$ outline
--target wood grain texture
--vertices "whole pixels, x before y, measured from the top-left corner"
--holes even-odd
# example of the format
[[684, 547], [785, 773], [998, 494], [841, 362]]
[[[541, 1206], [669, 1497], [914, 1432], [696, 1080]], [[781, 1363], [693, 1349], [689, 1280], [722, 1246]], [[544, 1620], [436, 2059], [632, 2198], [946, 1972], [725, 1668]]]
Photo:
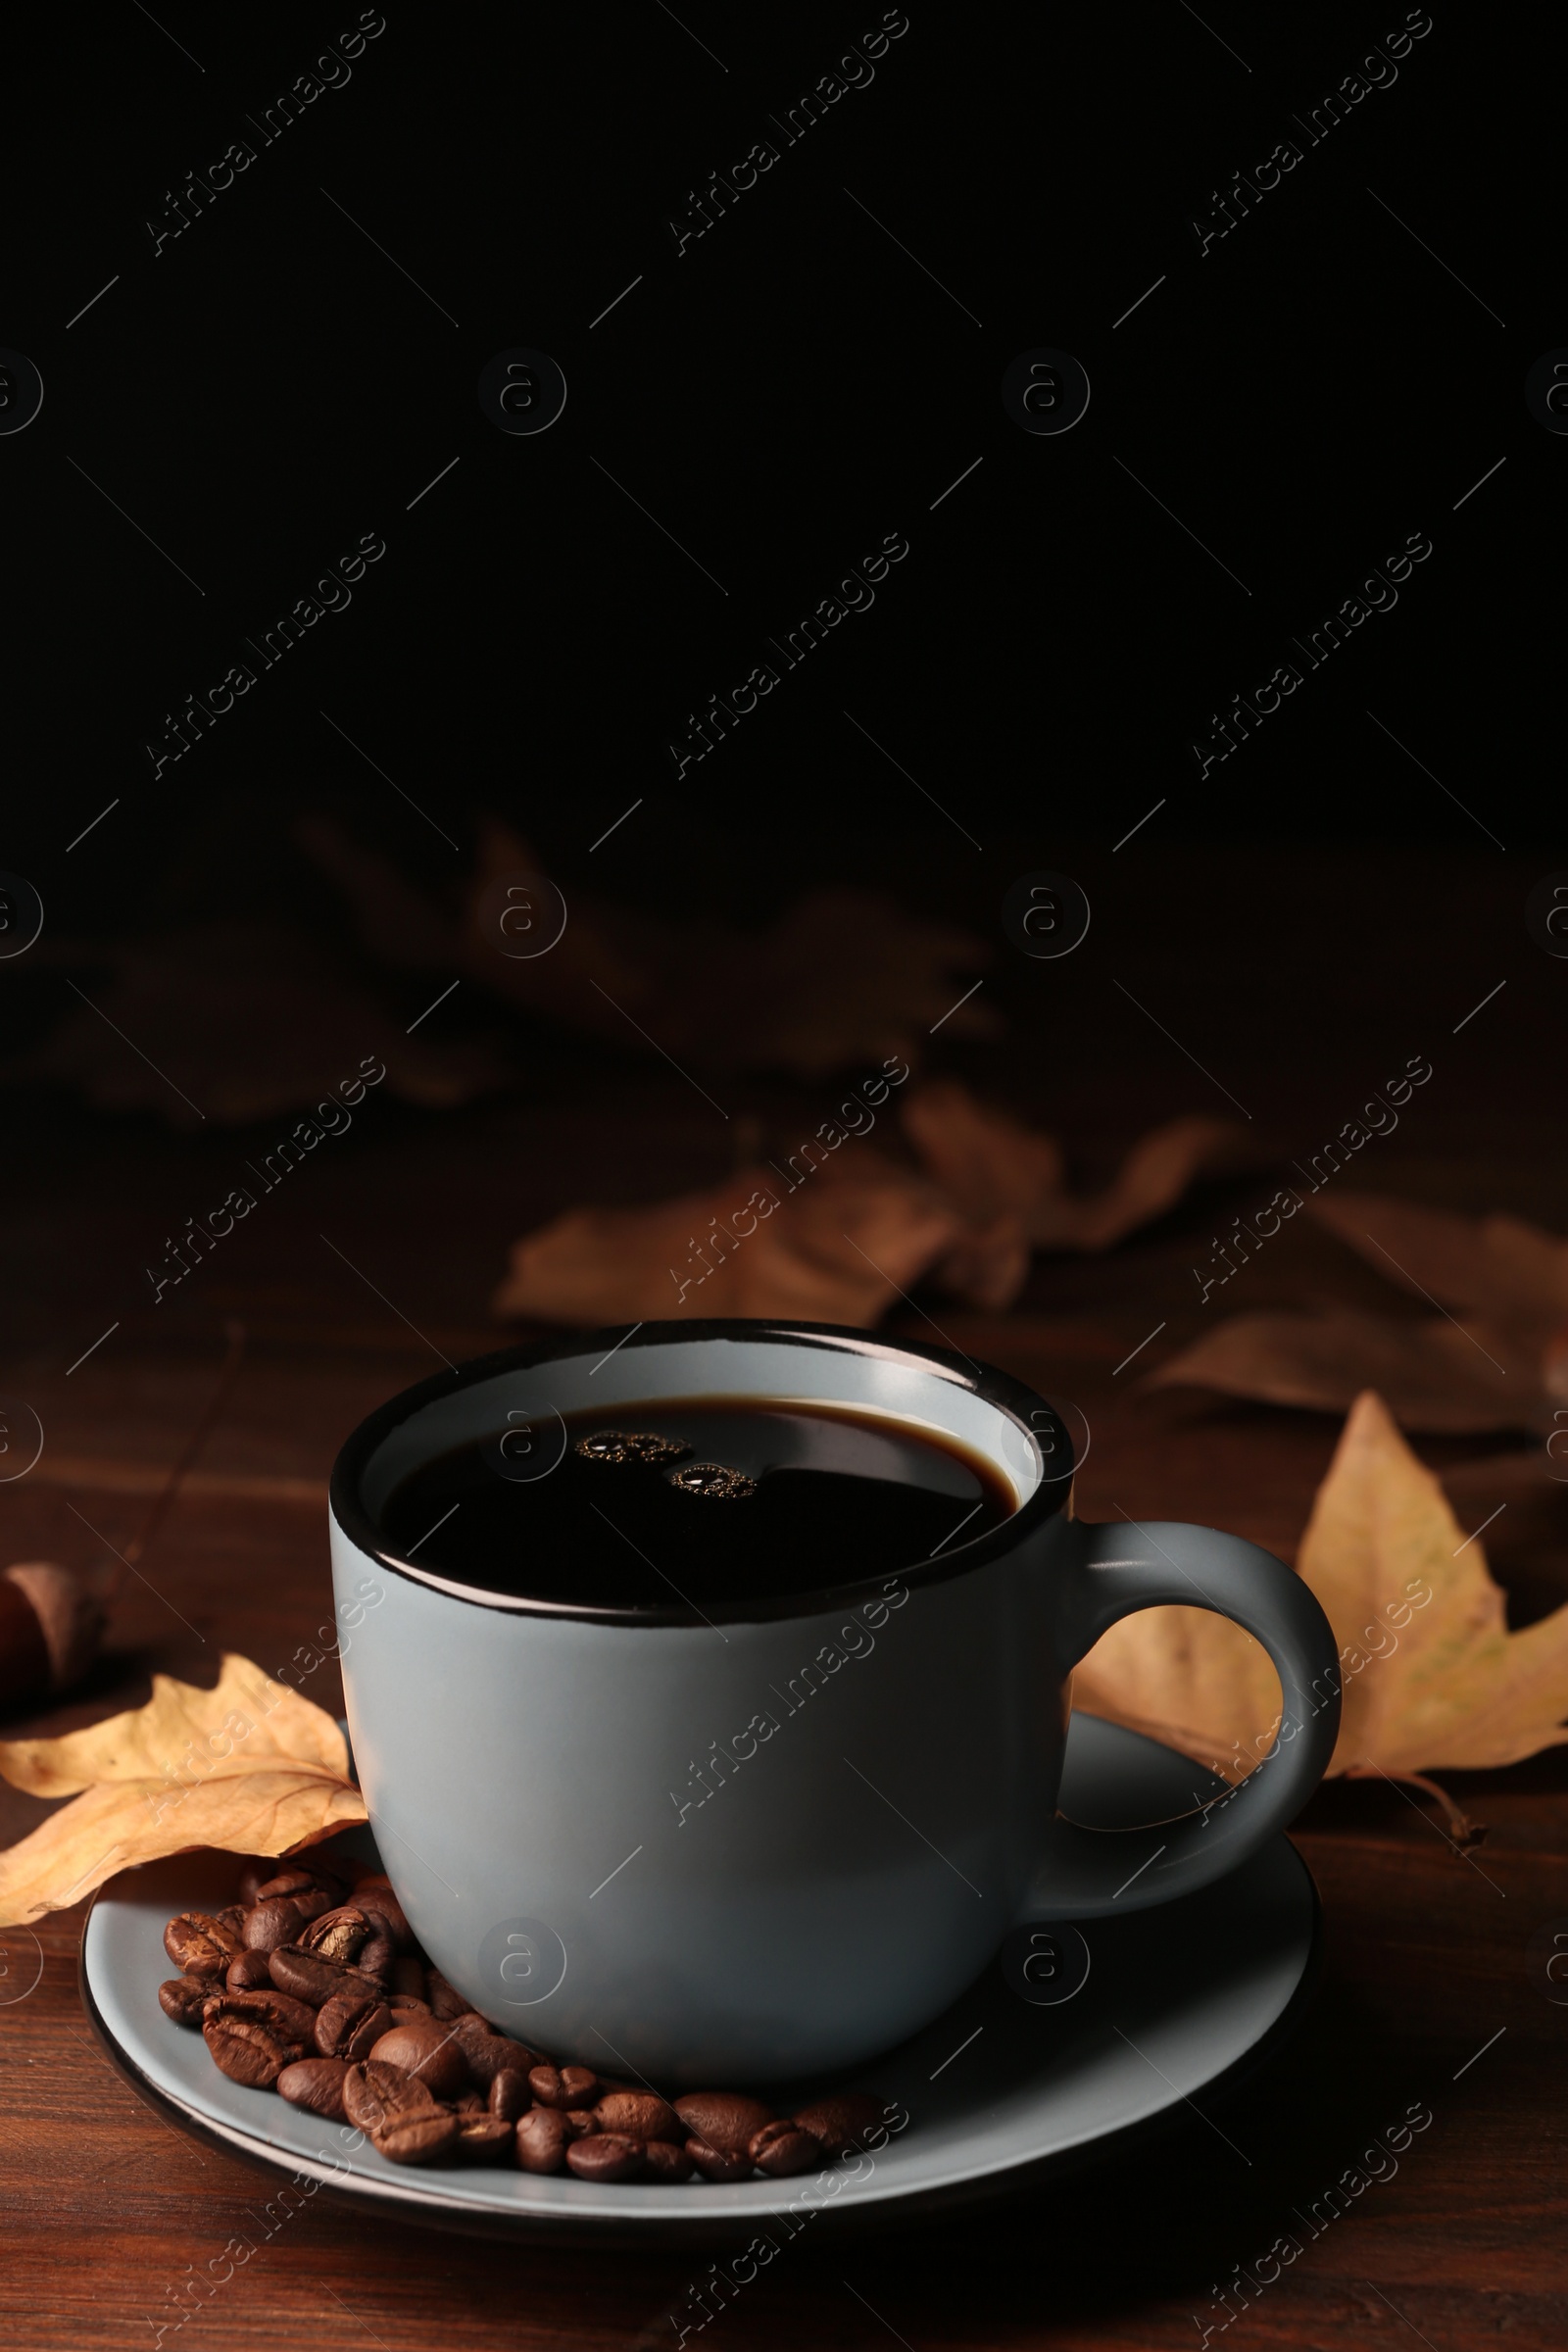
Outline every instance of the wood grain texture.
[[[1555, 2351], [1568, 2339], [1568, 2012], [1543, 2000], [1525, 1974], [1531, 1931], [1568, 1911], [1568, 1755], [1559, 1750], [1503, 1773], [1448, 1780], [1491, 1836], [1469, 1859], [1452, 1850], [1429, 1807], [1387, 1786], [1339, 1784], [1317, 1795], [1297, 1832], [1324, 1897], [1326, 1948], [1323, 1989], [1294, 2041], [1223, 2100], [1181, 2109], [1161, 2137], [1069, 2180], [884, 2238], [814, 2247], [808, 2232], [687, 2343], [736, 2352], [810, 2347], [1153, 2352], [1263, 2347]], [[76, 1996], [77, 1913], [6, 1935], [0, 1993], [0, 2343], [19, 2352], [381, 2346], [385, 2352], [622, 2352], [677, 2345], [706, 2258], [556, 2251], [456, 2237], [357, 2216], [320, 2195], [281, 2226], [266, 2217], [273, 2179], [184, 2138], [133, 2096], [99, 2051]], [[278, 1668], [329, 1614], [326, 1534], [317, 1494], [341, 1439], [366, 1410], [436, 1360], [311, 1239], [318, 1216], [279, 1207], [275, 1234], [226, 1273], [222, 1306], [251, 1320], [253, 1350], [201, 1469], [117, 1607], [111, 1651], [70, 1702], [6, 1729], [59, 1731], [142, 1699], [155, 1668], [210, 1682], [224, 1646]], [[1011, 1317], [942, 1314], [951, 1339], [1079, 1406], [1093, 1434], [1076, 1499], [1084, 1517], [1183, 1517], [1229, 1527], [1290, 1556], [1337, 1434], [1330, 1419], [1140, 1392], [1113, 1369], [1160, 1316], [1147, 1301], [1208, 1234], [1214, 1205], [1095, 1266], [1055, 1267]], [[52, 1451], [81, 1476], [3, 1489], [4, 1556], [94, 1565], [123, 1544], [145, 1506], [145, 1470], [175, 1456], [220, 1354], [215, 1312], [158, 1324], [145, 1314], [75, 1375], [29, 1373]], [[487, 1344], [482, 1288], [525, 1216], [499, 1186], [455, 1225], [457, 1259], [430, 1270], [418, 1250], [438, 1195], [424, 1150], [382, 1174], [378, 1208], [345, 1185], [328, 1226], [449, 1353]], [[1433, 2115], [1393, 2171], [1315, 2235], [1300, 2218], [1413, 2101]], [[1282, 1240], [1253, 1304], [1320, 1294], [1324, 1244]], [[1215, 2295], [1288, 2231], [1303, 2251], [1225, 2325]], [[650, 1150], [647, 1188], [671, 1190], [703, 1173], [691, 1135], [672, 1113], [663, 1153]], [[1532, 1607], [1568, 1595], [1564, 1544], [1547, 1527], [1527, 1559]], [[34, 1801], [0, 1788], [0, 1840], [40, 1818]], [[194, 2283], [233, 2239], [255, 2248], [209, 2293]], [[109, 1318], [85, 1293], [70, 1308], [87, 1343]], [[1371, 1297], [1364, 1269], [1333, 1261], [1341, 1296]], [[1487, 1543], [1507, 1584], [1509, 1512]], [[583, 1120], [585, 1162], [614, 1126]], [[311, 1694], [336, 1708], [340, 1691], [327, 1665]], [[1422, 1446], [1439, 1467], [1479, 1449]], [[935, 1337], [912, 1310], [891, 1328]], [[1184, 1337], [1179, 1307], [1160, 1347]]]

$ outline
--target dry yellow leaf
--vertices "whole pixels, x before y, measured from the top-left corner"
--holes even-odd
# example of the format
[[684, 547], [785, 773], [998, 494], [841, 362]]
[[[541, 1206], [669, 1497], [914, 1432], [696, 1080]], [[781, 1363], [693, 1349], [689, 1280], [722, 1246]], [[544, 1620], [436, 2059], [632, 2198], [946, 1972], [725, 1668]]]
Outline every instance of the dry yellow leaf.
[[[1568, 1739], [1568, 1605], [1521, 1632], [1508, 1632], [1503, 1595], [1489, 1574], [1481, 1543], [1458, 1526], [1437, 1478], [1414, 1457], [1379, 1396], [1367, 1390], [1354, 1401], [1303, 1536], [1297, 1567], [1323, 1606], [1341, 1646], [1342, 1728], [1329, 1772], [1411, 1778], [1427, 1770], [1505, 1766]], [[1074, 1704], [1162, 1740], [1234, 1782], [1271, 1745], [1280, 1711], [1279, 1682], [1261, 1646], [1229, 1621], [1198, 1608], [1158, 1608], [1125, 1619], [1104, 1636], [1074, 1676]]]
[[1273, 1742], [1280, 1716], [1280, 1684], [1265, 1650], [1235, 1622], [1199, 1607], [1159, 1606], [1124, 1618], [1105, 1633], [1073, 1674], [1072, 1706], [1124, 1725], [1190, 1756], [1232, 1783], [1242, 1779]]
[[121, 1869], [203, 1845], [268, 1856], [294, 1851], [368, 1818], [363, 1799], [350, 1778], [346, 1743], [335, 1722], [322, 1709], [241, 1656], [225, 1653], [218, 1684], [211, 1691], [156, 1675], [149, 1703], [60, 1739], [0, 1742], [0, 1776], [31, 1795], [74, 1798], [0, 1858], [0, 1926], [22, 1924], [77, 1901]]
[[1457, 1524], [1438, 1480], [1409, 1450], [1382, 1400], [1369, 1391], [1353, 1406], [1306, 1529], [1298, 1563], [1341, 1638], [1345, 1698], [1342, 1731], [1331, 1769], [1344, 1772], [1370, 1765], [1396, 1776], [1423, 1770], [1503, 1766], [1568, 1740], [1568, 1605], [1518, 1633], [1507, 1631], [1504, 1595], [1489, 1574], [1482, 1544]]

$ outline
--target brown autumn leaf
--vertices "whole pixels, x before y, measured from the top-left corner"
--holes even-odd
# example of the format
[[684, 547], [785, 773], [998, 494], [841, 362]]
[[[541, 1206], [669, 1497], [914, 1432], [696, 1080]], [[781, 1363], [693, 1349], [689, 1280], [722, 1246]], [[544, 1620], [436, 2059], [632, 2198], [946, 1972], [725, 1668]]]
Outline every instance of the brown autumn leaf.
[[[280, 925], [247, 919], [99, 942], [85, 939], [43, 948], [41, 959], [84, 975], [88, 1003], [78, 999], [39, 1046], [3, 1068], [6, 1079], [66, 1084], [103, 1110], [150, 1110], [176, 1126], [240, 1125], [308, 1108], [370, 1055], [385, 1061], [387, 1091], [428, 1109], [454, 1106], [505, 1082], [512, 1072], [487, 1046], [461, 1041], [449, 1046], [403, 1034], [404, 1024], [329, 955]], [[94, 980], [90, 967], [105, 965], [110, 976]]]
[[1515, 1427], [1522, 1417], [1517, 1376], [1511, 1384], [1465, 1332], [1438, 1317], [1402, 1322], [1345, 1307], [1311, 1313], [1283, 1310], [1231, 1316], [1145, 1377], [1144, 1387], [1194, 1386], [1275, 1404], [1346, 1412], [1369, 1383], [1386, 1396], [1402, 1425], [1425, 1432], [1469, 1432]]
[[770, 1316], [869, 1325], [961, 1235], [962, 1219], [931, 1186], [866, 1149], [851, 1162], [827, 1161], [794, 1189], [767, 1163], [749, 1167], [711, 1188], [645, 1208], [570, 1209], [512, 1247], [509, 1274], [492, 1300], [496, 1314], [590, 1325], [665, 1317]]
[[[1507, 1631], [1505, 1596], [1489, 1572], [1482, 1541], [1457, 1523], [1438, 1479], [1411, 1453], [1382, 1399], [1368, 1393], [1353, 1409], [1304, 1533], [1298, 1565], [1352, 1654], [1341, 1657], [1347, 1691], [1336, 1769], [1380, 1768], [1394, 1775], [1431, 1769], [1507, 1766], [1568, 1738], [1568, 1605], [1517, 1633]], [[1401, 1591], [1418, 1602], [1405, 1625], [1388, 1626], [1389, 1605]], [[1382, 1634], [1397, 1631], [1398, 1647], [1387, 1650]]]
[[1443, 1309], [1441, 1315], [1397, 1318], [1346, 1309], [1310, 1314], [1282, 1311], [1231, 1317], [1146, 1377], [1148, 1386], [1192, 1385], [1278, 1403], [1344, 1411], [1367, 1385], [1384, 1395], [1402, 1426], [1435, 1433], [1554, 1427], [1556, 1408], [1568, 1404], [1568, 1243], [1509, 1215], [1476, 1219], [1383, 1196], [1344, 1191], [1306, 1201], [1307, 1211], [1397, 1287]]
[[444, 904], [413, 888], [390, 864], [324, 817], [312, 817], [295, 828], [302, 847], [349, 897], [362, 944], [379, 959], [408, 968], [457, 970], [519, 1011], [598, 1036], [633, 1053], [655, 1052], [713, 1073], [771, 1068], [814, 1080], [858, 1061], [898, 1054], [913, 1062], [935, 1023], [948, 1014], [946, 1035], [990, 1036], [1000, 1027], [995, 1015], [977, 1003], [953, 1009], [966, 974], [990, 962], [991, 950], [963, 930], [905, 911], [880, 893], [846, 886], [815, 890], [760, 927], [646, 915], [585, 888], [569, 890], [565, 929], [550, 950], [527, 959], [505, 956], [479, 918], [485, 892], [500, 877], [523, 873], [545, 879], [544, 864], [528, 842], [492, 817], [480, 823], [474, 868]]
[[[1297, 1568], [1324, 1607], [1341, 1647], [1342, 1726], [1329, 1773], [1419, 1780], [1424, 1771], [1504, 1766], [1568, 1739], [1568, 1605], [1518, 1633], [1507, 1629], [1504, 1595], [1489, 1574], [1482, 1544], [1458, 1525], [1438, 1480], [1410, 1451], [1381, 1397], [1368, 1391], [1355, 1399], [1302, 1539]], [[1073, 1704], [1165, 1740], [1232, 1781], [1242, 1777], [1271, 1744], [1280, 1715], [1279, 1682], [1262, 1648], [1233, 1623], [1201, 1609], [1157, 1608], [1125, 1619], [1102, 1638], [1074, 1675]]]
[[1568, 1322], [1568, 1243], [1520, 1219], [1501, 1214], [1476, 1219], [1397, 1199], [1362, 1193], [1329, 1193], [1308, 1202], [1308, 1211], [1393, 1282], [1449, 1308], [1473, 1312], [1497, 1327], [1533, 1331], [1544, 1337]]
[[1073, 1708], [1122, 1724], [1184, 1753], [1232, 1783], [1242, 1778], [1271, 1743], [1280, 1719], [1280, 1684], [1265, 1651], [1233, 1621], [1198, 1607], [1162, 1606], [1140, 1611], [1111, 1627], [1073, 1672]]
[[242, 1656], [227, 1652], [211, 1691], [157, 1674], [147, 1704], [61, 1738], [0, 1742], [0, 1777], [35, 1796], [73, 1798], [0, 1857], [0, 1926], [23, 1924], [77, 1901], [122, 1869], [200, 1846], [271, 1856], [296, 1851], [368, 1817], [349, 1774], [346, 1741], [329, 1714]]
[[1031, 1249], [1102, 1250], [1171, 1208], [1198, 1175], [1235, 1161], [1247, 1143], [1239, 1124], [1199, 1115], [1182, 1117], [1148, 1134], [1133, 1148], [1109, 1187], [1095, 1195], [1075, 1195], [1067, 1185], [1065, 1155], [1057, 1140], [978, 1102], [958, 1081], [935, 1081], [922, 1086], [904, 1107], [903, 1126], [926, 1172], [964, 1214], [965, 1237], [934, 1271], [938, 1284], [981, 1308], [997, 1310], [1009, 1305], [1024, 1283]]
[[1234, 1158], [1247, 1138], [1238, 1123], [1200, 1115], [1185, 1116], [1141, 1138], [1106, 1190], [1095, 1195], [1077, 1196], [1068, 1189], [1063, 1149], [1053, 1136], [1029, 1129], [1003, 1111], [983, 1105], [958, 1081], [933, 1081], [923, 1086], [905, 1105], [902, 1123], [928, 1173], [974, 1221], [1011, 1215], [1032, 1247], [1101, 1250], [1168, 1210], [1198, 1175]]
[[635, 1209], [570, 1209], [515, 1244], [493, 1307], [498, 1314], [566, 1322], [613, 1322], [672, 1315], [784, 1315], [842, 1322], [873, 1323], [908, 1286], [923, 1280], [975, 1307], [997, 1312], [1013, 1303], [1027, 1277], [1033, 1245], [1100, 1249], [1170, 1204], [1198, 1169], [1236, 1148], [1237, 1130], [1202, 1117], [1176, 1121], [1138, 1144], [1106, 1193], [1080, 1199], [1067, 1190], [1059, 1145], [980, 1104], [956, 1081], [924, 1085], [906, 1104], [902, 1121], [924, 1171], [895, 1162], [858, 1139], [864, 1129], [824, 1121], [816, 1142], [790, 1157], [788, 1176], [774, 1163], [759, 1164], [697, 1194]]

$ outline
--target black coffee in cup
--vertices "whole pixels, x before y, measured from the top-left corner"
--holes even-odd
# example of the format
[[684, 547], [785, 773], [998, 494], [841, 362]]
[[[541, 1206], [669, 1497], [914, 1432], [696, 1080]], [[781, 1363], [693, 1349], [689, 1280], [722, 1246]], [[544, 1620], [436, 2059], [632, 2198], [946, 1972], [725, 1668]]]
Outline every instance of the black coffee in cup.
[[771, 1599], [897, 1573], [978, 1537], [1013, 1514], [1017, 1498], [998, 1468], [941, 1431], [873, 1414], [758, 1398], [704, 1396], [531, 1417], [447, 1451], [404, 1478], [381, 1506], [380, 1527], [389, 1554], [473, 1588], [571, 1606], [622, 1610]]

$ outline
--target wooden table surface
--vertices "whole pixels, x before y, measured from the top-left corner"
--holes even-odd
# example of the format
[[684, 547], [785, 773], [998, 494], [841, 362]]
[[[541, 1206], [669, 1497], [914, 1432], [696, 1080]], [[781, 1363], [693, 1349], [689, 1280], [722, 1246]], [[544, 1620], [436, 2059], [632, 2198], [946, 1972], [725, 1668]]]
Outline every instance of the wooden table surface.
[[[1327, 1951], [1321, 1992], [1292, 2042], [1223, 2103], [1182, 2114], [1162, 2140], [1044, 2191], [884, 2238], [790, 2250], [705, 2336], [724, 2347], [1192, 2347], [1209, 2337], [1242, 2346], [1559, 2346], [1568, 2340], [1568, 2128], [1563, 2095], [1568, 2011], [1545, 2001], [1526, 1974], [1532, 1931], [1568, 1913], [1568, 1750], [1500, 1773], [1449, 1780], [1491, 1838], [1468, 1859], [1398, 1790], [1343, 1783], [1318, 1794], [1295, 1833], [1324, 1900]], [[61, 1730], [143, 1698], [154, 1668], [207, 1681], [225, 1646], [275, 1668], [324, 1616], [329, 1592], [322, 1487], [337, 1444], [364, 1410], [430, 1368], [427, 1341], [454, 1356], [495, 1343], [483, 1306], [506, 1235], [526, 1222], [518, 1184], [473, 1188], [435, 1245], [437, 1153], [413, 1131], [383, 1157], [318, 1171], [311, 1201], [278, 1205], [274, 1232], [179, 1317], [139, 1313], [68, 1380], [64, 1337], [97, 1330], [94, 1283], [186, 1197], [176, 1151], [142, 1133], [134, 1168], [95, 1145], [75, 1190], [36, 1205], [39, 1253], [24, 1260], [8, 1386], [29, 1396], [49, 1434], [38, 1472], [0, 1491], [5, 1556], [91, 1564], [124, 1542], [211, 1383], [223, 1310], [246, 1313], [251, 1351], [202, 1466], [117, 1610], [109, 1649], [84, 1690], [12, 1730]], [[486, 2242], [359, 2217], [319, 2195], [177, 2330], [161, 2337], [181, 2283], [219, 2252], [269, 2191], [259, 2173], [183, 2137], [139, 2101], [108, 2064], [83, 2017], [76, 1986], [79, 1912], [42, 1922], [37, 1985], [29, 1936], [8, 1932], [0, 2016], [0, 2341], [13, 2347], [257, 2346], [673, 2347], [699, 2265], [690, 2254], [582, 2254]], [[1094, 1434], [1077, 1501], [1088, 1518], [1150, 1513], [1222, 1523], [1290, 1556], [1337, 1434], [1331, 1419], [1132, 1390], [1112, 1370], [1160, 1311], [1172, 1316], [1162, 1348], [1194, 1324], [1180, 1288], [1214, 1197], [1097, 1265], [1046, 1268], [1011, 1316], [942, 1315], [955, 1342], [1081, 1405]], [[1414, 2102], [1434, 2119], [1398, 2162], [1224, 2328], [1223, 2284], [1255, 2259]], [[1549, 1495], [1491, 1554], [1518, 1613], [1539, 1613], [1568, 1590]], [[1323, 1291], [1387, 1306], [1387, 1292], [1320, 1236], [1280, 1243], [1271, 1297]], [[566, 1199], [605, 1136], [587, 1114], [559, 1123], [546, 1190]], [[641, 1172], [654, 1192], [693, 1178], [701, 1159], [676, 1109]], [[1480, 1521], [1496, 1447], [1449, 1442], [1422, 1449], [1451, 1473]], [[1458, 1141], [1396, 1173], [1433, 1199], [1475, 1191]], [[319, 1249], [323, 1229], [419, 1323], [422, 1342]], [[40, 1808], [2, 1790], [0, 1838], [21, 1835]], [[919, 1313], [903, 1311], [890, 1328], [928, 1337]]]

